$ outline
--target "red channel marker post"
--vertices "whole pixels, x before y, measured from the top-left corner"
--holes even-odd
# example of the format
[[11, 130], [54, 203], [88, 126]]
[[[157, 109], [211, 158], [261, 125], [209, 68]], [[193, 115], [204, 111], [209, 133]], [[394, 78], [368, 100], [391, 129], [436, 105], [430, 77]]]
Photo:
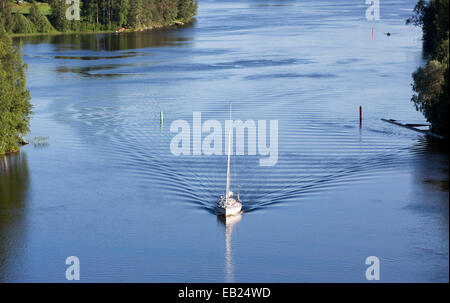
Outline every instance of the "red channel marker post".
[[359, 114], [360, 128], [362, 125], [362, 106], [360, 106], [359, 109]]

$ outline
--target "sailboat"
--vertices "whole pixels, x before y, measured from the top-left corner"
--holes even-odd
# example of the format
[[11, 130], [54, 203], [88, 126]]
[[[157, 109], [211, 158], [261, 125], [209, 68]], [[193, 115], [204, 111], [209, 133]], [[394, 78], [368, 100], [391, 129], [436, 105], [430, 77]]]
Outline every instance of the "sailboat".
[[242, 208], [242, 204], [240, 200], [240, 196], [239, 192], [236, 199], [233, 196], [233, 192], [231, 191], [230, 176], [230, 171], [231, 149], [231, 137], [232, 133], [231, 112], [231, 102], [230, 105], [230, 119], [228, 137], [228, 154], [227, 175], [226, 192], [225, 196], [221, 196], [220, 200], [217, 203], [218, 210], [219, 214], [227, 216], [231, 216], [240, 213]]

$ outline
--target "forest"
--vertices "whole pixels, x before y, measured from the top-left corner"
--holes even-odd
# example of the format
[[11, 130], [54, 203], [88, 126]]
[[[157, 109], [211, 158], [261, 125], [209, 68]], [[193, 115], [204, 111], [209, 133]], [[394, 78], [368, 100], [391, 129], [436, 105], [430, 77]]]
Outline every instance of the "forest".
[[415, 105], [416, 109], [422, 112], [427, 120], [431, 125], [434, 132], [443, 136], [448, 140], [449, 131], [448, 124], [449, 98], [448, 94], [449, 82], [449, 0], [433, 0], [429, 1], [419, 0], [414, 9], [415, 15], [407, 20], [406, 24], [413, 24], [422, 28], [423, 36], [423, 49], [427, 61], [424, 67], [419, 67], [412, 75], [413, 79], [412, 87], [415, 92], [411, 100]]
[[[19, 34], [66, 32], [104, 31], [131, 30], [142, 30], [171, 25], [177, 23], [187, 23], [193, 20], [197, 10], [198, 0], [82, 0], [72, 0], [70, 4], [66, 4], [66, 0], [45, 0], [41, 2], [34, 2], [4, 0], [0, 0], [0, 22], [8, 33]], [[68, 11], [74, 17], [74, 6], [77, 18], [67, 18]]]

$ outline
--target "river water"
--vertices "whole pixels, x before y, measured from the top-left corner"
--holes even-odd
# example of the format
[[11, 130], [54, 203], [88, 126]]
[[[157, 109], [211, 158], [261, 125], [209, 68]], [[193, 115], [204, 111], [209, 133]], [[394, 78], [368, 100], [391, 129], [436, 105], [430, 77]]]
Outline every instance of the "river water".
[[[49, 137], [22, 148], [21, 153], [3, 158], [0, 175], [0, 281], [65, 282], [66, 257], [78, 256], [82, 282], [366, 282], [366, 257], [377, 256], [380, 261], [381, 282], [448, 282], [449, 265], [448, 156], [437, 144], [417, 133], [383, 122], [380, 118], [392, 118], [408, 122], [425, 122], [411, 102], [411, 74], [423, 61], [420, 29], [405, 25], [405, 19], [411, 15], [415, 0], [382, 1], [380, 21], [366, 21], [364, 1], [298, 1], [284, 0], [214, 1], [200, 0], [196, 23], [183, 28], [141, 33], [37, 36], [22, 38], [24, 61], [28, 64], [27, 81], [34, 106], [30, 137]], [[201, 112], [202, 120], [214, 119], [222, 123], [228, 118], [230, 101], [233, 105], [233, 120], [278, 120], [278, 160], [275, 166], [259, 166], [260, 154], [232, 156], [231, 182], [235, 192], [239, 188], [244, 207], [243, 214], [225, 221], [216, 215], [215, 203], [226, 187], [226, 155], [173, 155], [169, 145], [176, 133], [169, 131], [173, 121], [183, 119], [192, 126], [193, 112]], [[363, 107], [363, 123], [359, 126], [359, 106]]]

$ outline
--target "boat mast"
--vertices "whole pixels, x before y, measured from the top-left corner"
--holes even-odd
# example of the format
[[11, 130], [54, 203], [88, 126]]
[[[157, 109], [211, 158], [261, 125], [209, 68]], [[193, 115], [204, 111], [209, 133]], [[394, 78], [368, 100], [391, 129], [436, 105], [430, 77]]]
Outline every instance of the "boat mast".
[[226, 201], [228, 201], [230, 190], [230, 165], [231, 147], [231, 141], [232, 129], [231, 110], [231, 102], [230, 105], [230, 116], [229, 125], [228, 144], [228, 158], [227, 173], [227, 177], [226, 196]]

